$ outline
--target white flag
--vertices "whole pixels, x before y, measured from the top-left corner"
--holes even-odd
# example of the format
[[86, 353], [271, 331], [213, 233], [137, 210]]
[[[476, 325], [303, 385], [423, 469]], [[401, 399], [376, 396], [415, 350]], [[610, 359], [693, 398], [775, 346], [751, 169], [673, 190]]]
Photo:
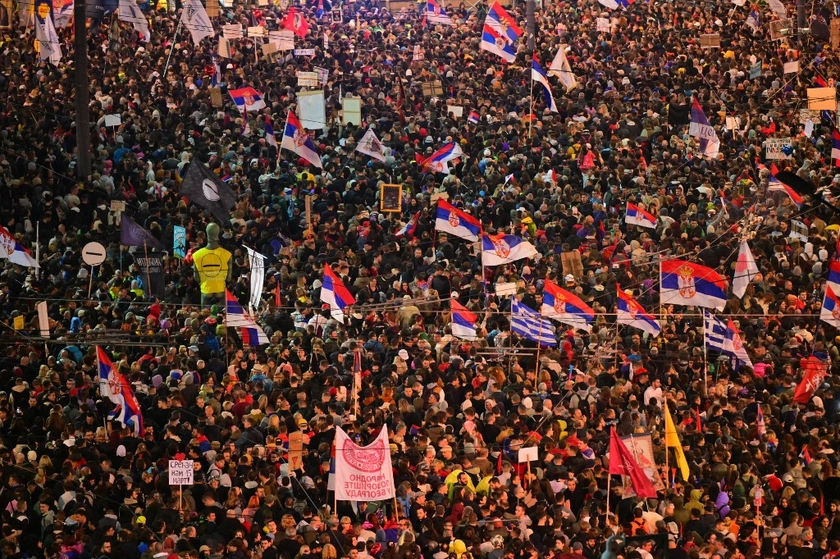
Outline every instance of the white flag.
[[777, 14], [781, 18], [787, 18], [787, 12], [785, 7], [783, 3], [779, 0], [768, 0], [768, 4], [771, 10]]
[[759, 272], [759, 270], [749, 247], [745, 240], [741, 245], [736, 263], [733, 281], [733, 293], [739, 298], [743, 297], [749, 284], [752, 280]]
[[119, 5], [119, 12], [118, 16], [120, 21], [131, 23], [136, 31], [141, 34], [144, 42], [149, 42], [150, 38], [150, 33], [147, 19], [134, 0], [120, 0]]
[[214, 29], [205, 9], [200, 0], [186, 0], [182, 14], [181, 23], [190, 31], [194, 44], [198, 45], [203, 38], [214, 35]]
[[52, 17], [49, 15], [43, 19], [36, 15], [36, 36], [40, 49], [40, 60], [49, 60], [50, 63], [56, 66], [60, 63], [62, 56], [62, 52], [60, 44], [54, 25]]
[[251, 290], [249, 304], [253, 312], [259, 310], [264, 284], [265, 274], [265, 256], [246, 246], [245, 248], [247, 252], [251, 270], [250, 277]]
[[373, 129], [368, 129], [358, 144], [355, 151], [365, 154], [381, 162], [385, 163], [385, 157], [384, 153], [385, 149], [383, 145], [377, 137]]
[[565, 45], [560, 45], [557, 53], [554, 59], [548, 69], [549, 73], [557, 77], [566, 88], [569, 91], [576, 87], [576, 78], [565, 55]]
[[49, 338], [50, 334], [48, 314], [48, 310], [46, 301], [40, 301], [36, 306], [38, 316], [39, 328], [41, 337]]
[[356, 444], [341, 428], [337, 426], [335, 438], [335, 499], [345, 501], [382, 501], [394, 498], [394, 483], [387, 429], [383, 427], [379, 435], [370, 445], [363, 447]]

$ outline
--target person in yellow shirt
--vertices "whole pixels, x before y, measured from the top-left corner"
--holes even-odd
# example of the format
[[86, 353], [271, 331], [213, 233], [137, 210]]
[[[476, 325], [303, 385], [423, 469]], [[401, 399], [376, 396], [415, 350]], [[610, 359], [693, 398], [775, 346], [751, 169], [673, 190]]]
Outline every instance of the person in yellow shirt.
[[200, 285], [201, 295], [201, 303], [203, 307], [208, 307], [214, 304], [223, 304], [225, 300], [226, 283], [230, 278], [232, 271], [230, 264], [232, 254], [219, 245], [219, 225], [212, 223], [206, 227], [207, 239], [207, 245], [193, 254], [194, 270], [195, 276]]

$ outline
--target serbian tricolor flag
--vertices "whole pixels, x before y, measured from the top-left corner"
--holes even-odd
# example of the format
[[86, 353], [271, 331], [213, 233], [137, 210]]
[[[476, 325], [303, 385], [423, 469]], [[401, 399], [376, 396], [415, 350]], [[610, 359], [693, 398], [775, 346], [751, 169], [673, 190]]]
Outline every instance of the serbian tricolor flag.
[[416, 230], [417, 224], [420, 216], [420, 212], [418, 212], [394, 235], [399, 238], [404, 237], [408, 238], [413, 236]]
[[473, 124], [477, 124], [479, 122], [480, 118], [480, 117], [479, 113], [475, 111], [471, 111], [468, 117], [468, 121]]
[[617, 303], [617, 316], [616, 320], [617, 324], [622, 324], [639, 329], [655, 337], [661, 332], [661, 328], [657, 320], [643, 309], [639, 303], [634, 300], [631, 296], [619, 287], [617, 291], [618, 298]]
[[226, 291], [226, 318], [225, 322], [226, 326], [240, 329], [239, 330], [243, 345], [254, 347], [270, 343], [270, 341], [266, 334], [230, 291]]
[[642, 208], [632, 203], [628, 203], [625, 218], [625, 223], [642, 227], [655, 229], [657, 225], [657, 219], [654, 215]]
[[840, 167], [840, 133], [836, 128], [832, 132], [832, 147], [831, 156], [835, 167]]
[[117, 407], [109, 413], [109, 417], [118, 421], [127, 427], [131, 427], [135, 435], [139, 436], [143, 431], [143, 419], [141, 409], [131, 385], [121, 373], [102, 348], [98, 346], [96, 347], [98, 367], [100, 392], [101, 396], [110, 400]]
[[451, 308], [451, 327], [452, 335], [460, 339], [469, 340], [477, 340], [476, 329], [477, 316], [455, 300], [451, 298], [450, 302]]
[[340, 279], [327, 263], [324, 268], [324, 272], [320, 297], [322, 303], [329, 305], [332, 317], [340, 322], [344, 323], [344, 309], [349, 306], [355, 304], [355, 299]]
[[724, 308], [727, 298], [725, 278], [711, 268], [687, 261], [674, 259], [661, 261], [660, 284], [660, 305], [676, 304], [716, 309], [720, 311]]
[[785, 183], [779, 180], [776, 176], [779, 171], [775, 164], [771, 164], [767, 191], [772, 192], [777, 191], [786, 193], [798, 208], [801, 208], [803, 201], [802, 197], [792, 188]]

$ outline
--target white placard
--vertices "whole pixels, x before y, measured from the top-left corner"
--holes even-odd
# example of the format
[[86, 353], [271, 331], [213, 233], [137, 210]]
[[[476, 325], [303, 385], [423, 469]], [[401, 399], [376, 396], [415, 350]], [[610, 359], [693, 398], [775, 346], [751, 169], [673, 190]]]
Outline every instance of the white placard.
[[106, 127], [115, 127], [121, 125], [121, 114], [110, 114], [105, 116], [104, 123]]
[[169, 460], [169, 485], [193, 485], [194, 481], [194, 460]]
[[284, 29], [277, 31], [269, 31], [268, 38], [269, 42], [276, 44], [278, 46], [278, 50], [283, 51], [294, 50], [294, 33], [290, 30]]
[[538, 460], [538, 447], [534, 446], [519, 449], [518, 454], [518, 463], [524, 463]]
[[110, 204], [110, 211], [115, 212], [124, 212], [126, 208], [126, 202], [121, 200], [112, 200]]
[[345, 97], [342, 101], [342, 106], [343, 122], [345, 125], [351, 123], [357, 126], [361, 125], [361, 99], [353, 97]]
[[596, 18], [596, 30], [599, 32], [603, 32], [608, 33], [610, 30], [610, 23], [608, 18]]
[[263, 37], [266, 35], [266, 31], [265, 27], [259, 26], [249, 26], [248, 29], [248, 37]]
[[463, 114], [464, 110], [463, 106], [449, 105], [447, 108], [447, 112], [453, 114], [456, 119], [460, 119], [463, 118]]
[[297, 84], [300, 87], [317, 87], [319, 83], [319, 74], [316, 72], [301, 72], [300, 70], [297, 74], [298, 81]]
[[785, 62], [783, 72], [784, 74], [795, 73], [799, 72], [799, 61], [793, 61], [791, 62]]
[[512, 296], [516, 294], [517, 290], [517, 284], [514, 282], [501, 282], [495, 284], [495, 294], [498, 296]]
[[294, 52], [294, 56], [314, 56], [315, 54], [315, 49], [295, 49]]
[[304, 128], [308, 130], [321, 130], [327, 127], [326, 117], [325, 98], [323, 89], [313, 91], [302, 91], [298, 93], [299, 118]]
[[225, 38], [230, 39], [237, 39], [243, 37], [243, 30], [241, 24], [226, 24], [222, 26], [222, 33]]
[[790, 137], [786, 138], [770, 138], [765, 141], [766, 159], [771, 160], [788, 159], [790, 156], [784, 153], [784, 148], [793, 145]]
[[323, 68], [314, 65], [313, 69], [317, 73], [319, 81], [321, 85], [326, 85], [328, 81], [329, 77], [329, 69]]

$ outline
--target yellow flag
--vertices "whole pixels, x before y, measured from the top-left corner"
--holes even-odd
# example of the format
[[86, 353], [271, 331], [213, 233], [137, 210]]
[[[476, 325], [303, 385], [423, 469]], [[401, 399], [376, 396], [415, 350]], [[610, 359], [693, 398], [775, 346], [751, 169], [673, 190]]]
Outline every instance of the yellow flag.
[[13, 326], [15, 330], [23, 330], [25, 326], [25, 318], [23, 315], [19, 315], [15, 317], [14, 316], [14, 321]]
[[680, 469], [682, 476], [685, 481], [689, 481], [690, 472], [677, 431], [669, 410], [666, 403], [665, 410], [665, 440], [666, 448], [674, 448], [675, 450], [677, 465]]

